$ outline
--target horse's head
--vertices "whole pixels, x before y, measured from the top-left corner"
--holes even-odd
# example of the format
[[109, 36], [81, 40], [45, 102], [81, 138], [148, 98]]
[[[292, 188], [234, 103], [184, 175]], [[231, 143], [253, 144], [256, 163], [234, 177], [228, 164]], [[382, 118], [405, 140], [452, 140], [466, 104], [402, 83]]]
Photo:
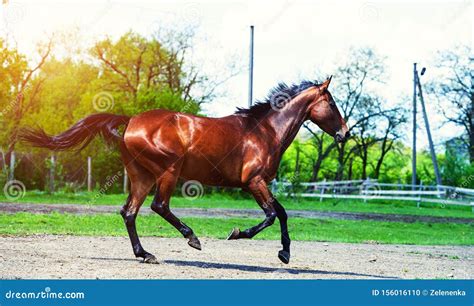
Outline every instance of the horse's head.
[[337, 142], [344, 142], [350, 137], [350, 133], [345, 121], [339, 111], [331, 94], [328, 89], [331, 79], [331, 77], [322, 84], [316, 87], [317, 92], [313, 101], [310, 103], [308, 112], [309, 114], [309, 119], [316, 124], [325, 132], [334, 137]]

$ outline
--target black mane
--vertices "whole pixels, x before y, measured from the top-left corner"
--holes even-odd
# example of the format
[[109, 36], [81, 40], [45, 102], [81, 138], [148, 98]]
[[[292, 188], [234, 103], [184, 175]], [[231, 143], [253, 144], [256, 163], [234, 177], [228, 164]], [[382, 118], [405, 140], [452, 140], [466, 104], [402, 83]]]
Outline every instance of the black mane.
[[253, 105], [249, 108], [237, 108], [236, 114], [254, 117], [258, 118], [268, 113], [272, 109], [281, 109], [292, 99], [303, 91], [313, 86], [320, 85], [313, 81], [304, 80], [300, 84], [296, 84], [288, 85], [284, 83], [279, 83], [275, 88], [271, 89], [264, 101], [258, 101]]

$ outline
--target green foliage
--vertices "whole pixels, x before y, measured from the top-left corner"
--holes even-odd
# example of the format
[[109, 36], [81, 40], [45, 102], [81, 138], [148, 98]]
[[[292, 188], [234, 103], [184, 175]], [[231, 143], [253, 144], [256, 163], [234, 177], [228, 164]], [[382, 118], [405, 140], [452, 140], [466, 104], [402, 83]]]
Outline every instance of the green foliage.
[[[4, 153], [11, 147], [17, 154], [16, 178], [26, 184], [28, 190], [36, 189], [47, 190], [50, 167], [47, 162], [51, 153], [44, 150], [27, 147], [15, 143], [13, 130], [21, 126], [41, 126], [48, 134], [57, 134], [65, 130], [85, 116], [102, 111], [120, 114], [133, 115], [153, 109], [165, 109], [195, 114], [200, 114], [200, 104], [213, 95], [192, 95], [193, 89], [202, 84], [212, 88], [214, 84], [196, 68], [187, 66], [189, 43], [184, 35], [177, 35], [166, 42], [155, 37], [145, 37], [130, 31], [115, 40], [106, 38], [96, 42], [88, 52], [89, 58], [64, 57], [58, 58], [50, 55], [22, 88], [25, 77], [33, 68], [26, 57], [0, 39], [0, 147]], [[387, 130], [389, 142], [393, 147], [388, 151], [378, 173], [377, 162], [384, 152], [379, 140], [365, 151], [357, 147], [362, 143], [384, 137], [382, 125], [404, 123], [403, 118], [392, 115], [379, 117], [371, 115], [382, 111], [383, 102], [374, 94], [373, 87], [383, 84], [384, 59], [370, 49], [351, 50], [347, 61], [337, 69], [340, 82], [339, 86], [331, 89], [344, 116], [364, 123], [353, 130], [354, 137], [346, 143], [339, 154], [332, 137], [318, 133], [310, 137], [303, 132], [288, 149], [282, 159], [277, 176], [278, 180], [292, 182], [294, 191], [299, 191], [301, 182], [341, 179], [360, 179], [364, 177], [375, 178], [382, 182], [411, 183], [411, 152], [399, 138], [397, 129]], [[117, 149], [106, 145], [99, 139], [95, 139], [87, 148], [76, 154], [57, 152], [55, 170], [55, 190], [76, 191], [86, 186], [87, 157], [92, 156], [92, 172], [94, 189], [98, 190], [123, 170]], [[470, 164], [467, 157], [449, 151], [438, 156], [444, 184], [474, 188], [474, 165]], [[428, 152], [418, 152], [418, 180], [427, 185], [435, 182], [432, 163]], [[122, 179], [103, 191], [107, 193], [121, 192], [122, 188]], [[330, 148], [320, 167], [315, 167], [320, 151]], [[209, 189], [212, 193], [223, 192], [241, 196], [233, 191], [222, 189]], [[366, 167], [361, 163], [365, 152], [368, 158]], [[390, 110], [397, 114], [402, 112], [401, 107]], [[340, 167], [340, 156], [344, 158], [344, 167]], [[370, 82], [368, 87], [364, 86], [364, 82]]]
[[[411, 172], [410, 163], [411, 161], [409, 148], [407, 148], [400, 142], [396, 142], [396, 150], [389, 152], [384, 160], [380, 174], [379, 181], [386, 182], [408, 182]], [[317, 156], [317, 152], [314, 147], [313, 138], [299, 140], [301, 142], [297, 144], [302, 148], [302, 154], [300, 154], [300, 163], [299, 176], [302, 181], [310, 181], [313, 174], [312, 166]], [[290, 181], [294, 177], [296, 156], [296, 147], [293, 143], [284, 154], [279, 170], [279, 179]], [[334, 149], [322, 163], [318, 176], [318, 181], [326, 180], [334, 180], [337, 171], [338, 163], [338, 157], [337, 150]], [[369, 154], [368, 177], [374, 177], [375, 163], [377, 158], [380, 154], [380, 146], [372, 146], [369, 150]], [[352, 163], [352, 177], [349, 179], [361, 179], [361, 172], [362, 163], [359, 158], [355, 158]], [[331, 137], [322, 138], [326, 147], [334, 141]], [[348, 167], [344, 167], [345, 179], [348, 174]], [[350, 150], [351, 146], [347, 145], [344, 149]]]
[[[192, 75], [194, 83], [189, 81], [185, 66], [187, 59], [180, 55], [180, 50], [166, 47], [156, 38], [146, 38], [129, 31], [116, 41], [107, 38], [96, 43], [89, 54], [94, 60], [49, 57], [33, 77], [25, 93], [30, 96], [34, 88], [35, 94], [28, 102], [28, 108], [19, 120], [13, 120], [11, 115], [14, 111], [16, 91], [10, 89], [15, 87], [29, 68], [26, 59], [14, 49], [8, 48], [0, 39], [0, 57], [3, 61], [0, 66], [0, 106], [3, 110], [0, 119], [0, 131], [1, 147], [6, 148], [10, 143], [11, 127], [20, 125], [24, 126], [41, 127], [49, 134], [59, 134], [81, 119], [93, 113], [104, 112], [133, 115], [157, 108], [197, 114], [201, 108], [190, 93], [192, 88], [200, 78], [197, 74]], [[92, 169], [93, 185], [95, 189], [100, 189], [116, 175], [123, 175], [123, 168], [117, 148], [109, 147], [100, 139], [96, 139], [80, 153], [72, 154], [70, 152], [58, 153], [55, 168], [55, 190], [75, 191], [86, 186], [87, 164], [87, 157], [92, 156]], [[48, 151], [16, 144], [17, 159], [16, 178], [25, 183], [28, 189], [39, 189], [48, 190], [50, 168]], [[121, 192], [123, 178], [105, 189], [105, 193]]]
[[474, 188], [474, 164], [470, 164], [468, 155], [464, 150], [465, 145], [461, 139], [453, 139], [446, 143], [446, 152], [444, 158], [440, 162], [442, 175], [444, 184], [447, 185], [457, 186], [465, 188]]
[[[288, 181], [293, 182], [296, 163], [296, 152], [298, 147], [301, 148], [299, 175], [300, 181], [310, 181], [312, 176], [313, 171], [312, 167], [317, 154], [315, 147], [313, 138], [302, 138], [297, 143], [293, 143], [284, 154], [279, 169], [278, 176], [279, 180]], [[441, 153], [437, 155], [438, 163], [440, 166], [443, 184], [468, 188], [474, 188], [474, 165], [469, 164], [469, 159], [463, 155], [456, 154], [452, 151], [447, 151], [446, 155]], [[411, 148], [407, 147], [400, 141], [394, 142], [394, 149], [388, 152], [383, 162], [378, 180], [379, 182], [396, 183], [411, 183]], [[425, 185], [431, 185], [436, 183], [432, 161], [429, 151], [420, 151], [417, 155], [417, 171], [418, 183], [422, 183]], [[338, 165], [338, 157], [337, 150], [333, 150], [322, 163], [318, 176], [318, 181], [327, 180], [334, 180]], [[374, 178], [374, 173], [377, 159], [381, 153], [381, 147], [377, 145], [369, 147], [368, 154], [368, 165], [367, 174], [369, 178]], [[347, 175], [349, 170], [347, 164], [344, 170], [344, 178], [346, 179], [362, 179], [362, 162], [360, 158], [355, 158], [352, 163], [352, 174], [350, 178]], [[327, 137], [323, 139], [325, 147], [334, 141], [331, 137]], [[349, 151], [351, 146], [348, 145], [344, 148]]]
[[[8, 144], [8, 141], [13, 124], [13, 120], [8, 120], [17, 116], [15, 111], [19, 104], [21, 99], [18, 90], [23, 77], [27, 73], [28, 65], [26, 58], [15, 49], [8, 46], [5, 41], [0, 38], [0, 118], [0, 146], [5, 148]], [[28, 91], [23, 94], [30, 93]]]
[[200, 108], [194, 101], [184, 101], [179, 94], [173, 92], [169, 89], [165, 89], [159, 92], [155, 90], [151, 89], [144, 89], [139, 91], [136, 103], [124, 112], [133, 114], [143, 112], [144, 110], [157, 109], [166, 109], [174, 111], [189, 113], [195, 114], [199, 112]]

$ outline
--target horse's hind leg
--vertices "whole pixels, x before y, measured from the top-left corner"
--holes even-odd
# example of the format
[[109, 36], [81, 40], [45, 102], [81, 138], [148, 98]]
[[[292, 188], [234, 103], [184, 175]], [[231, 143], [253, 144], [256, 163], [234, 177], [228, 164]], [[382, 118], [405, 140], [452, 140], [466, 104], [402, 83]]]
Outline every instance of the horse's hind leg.
[[168, 171], [158, 178], [157, 187], [155, 196], [151, 205], [151, 209], [157, 213], [177, 229], [184, 237], [188, 239], [188, 244], [192, 247], [196, 249], [201, 250], [201, 246], [200, 242], [193, 232], [194, 231], [171, 212], [169, 207], [170, 199], [176, 185], [178, 177], [174, 174]]
[[155, 256], [145, 251], [141, 244], [137, 233], [135, 221], [139, 210], [149, 192], [154, 184], [154, 178], [148, 171], [133, 161], [126, 165], [131, 182], [131, 190], [126, 203], [123, 207], [120, 212], [124, 220], [129, 236], [135, 256], [143, 258], [143, 261], [147, 263], [157, 263]]

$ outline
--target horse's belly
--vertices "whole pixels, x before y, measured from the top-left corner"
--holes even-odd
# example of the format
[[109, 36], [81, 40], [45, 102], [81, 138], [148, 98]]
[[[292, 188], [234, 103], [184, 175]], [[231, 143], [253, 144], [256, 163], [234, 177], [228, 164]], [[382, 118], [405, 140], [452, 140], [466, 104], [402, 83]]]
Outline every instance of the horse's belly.
[[211, 158], [199, 157], [194, 156], [192, 157], [186, 157], [182, 168], [180, 177], [185, 180], [196, 180], [203, 184], [213, 186], [241, 187], [241, 172], [237, 162], [228, 160], [221, 160], [219, 161]]

